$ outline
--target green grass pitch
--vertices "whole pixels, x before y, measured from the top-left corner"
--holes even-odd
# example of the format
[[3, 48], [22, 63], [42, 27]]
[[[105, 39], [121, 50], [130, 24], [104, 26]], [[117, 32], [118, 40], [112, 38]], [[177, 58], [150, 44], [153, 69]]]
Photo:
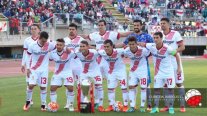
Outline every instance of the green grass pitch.
[[[24, 77], [16, 76], [17, 77], [5, 78], [0, 78], [0, 116], [12, 116], [10, 115], [19, 116], [55, 116], [57, 115], [62, 116], [71, 115], [75, 116], [86, 115], [109, 116], [116, 115], [127, 115], [131, 116], [140, 115], [145, 116], [156, 115], [162, 116], [169, 115], [167, 112], [165, 113], [149, 114], [148, 112], [144, 113], [141, 113], [137, 110], [136, 112], [132, 113], [113, 112], [101, 113], [97, 111], [93, 114], [82, 114], [75, 112], [69, 112], [63, 108], [65, 104], [66, 99], [65, 92], [65, 88], [63, 87], [59, 89], [58, 90], [57, 95], [58, 93], [58, 102], [60, 106], [60, 108], [57, 113], [45, 112], [41, 112], [40, 109], [40, 100], [39, 89], [40, 88], [36, 87], [33, 93], [33, 98], [34, 104], [28, 112], [23, 112], [22, 108], [25, 102], [25, 94], [26, 88], [25, 90], [26, 85]], [[185, 87], [190, 88], [205, 88], [207, 87], [206, 82], [207, 84], [207, 60], [193, 60], [191, 61], [183, 61], [183, 64], [185, 76]], [[175, 115], [178, 116], [180, 115], [185, 116], [203, 116], [207, 114], [207, 108], [188, 108], [186, 113], [181, 113], [180, 114], [179, 109], [175, 109]], [[107, 96], [106, 81], [104, 81], [104, 106], [106, 107], [108, 104]], [[116, 93], [116, 100], [121, 101], [122, 101], [122, 97], [121, 93], [120, 88], [117, 88]], [[138, 107], [140, 103], [140, 95], [138, 92], [137, 105]], [[51, 101], [50, 100], [49, 97], [49, 93], [47, 97], [47, 102]], [[151, 65], [151, 74], [154, 74], [153, 69]], [[50, 76], [51, 78], [51, 73]]]

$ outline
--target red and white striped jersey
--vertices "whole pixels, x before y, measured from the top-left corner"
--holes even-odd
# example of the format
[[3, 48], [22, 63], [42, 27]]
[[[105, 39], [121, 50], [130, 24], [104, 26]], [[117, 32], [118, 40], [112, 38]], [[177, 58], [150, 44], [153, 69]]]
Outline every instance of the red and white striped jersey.
[[[75, 52], [77, 50], [80, 48], [80, 42], [84, 40], [81, 36], [77, 36], [76, 38], [72, 39], [68, 38], [70, 37], [66, 37], [64, 38], [65, 44], [66, 46]], [[71, 61], [70, 65], [73, 70], [80, 69], [81, 71], [80, 67], [82, 67], [82, 65], [79, 58], [75, 58], [77, 59], [71, 59], [70, 63]]]
[[75, 52], [78, 48], [79, 50], [80, 44], [80, 42], [84, 40], [81, 36], [77, 36], [73, 39], [69, 38], [70, 37], [66, 37], [64, 38], [65, 44], [66, 46]]
[[[28, 55], [27, 62], [27, 69], [38, 70], [48, 70], [49, 58], [49, 52], [55, 49], [56, 43], [54, 41], [50, 41], [44, 44], [46, 45], [42, 46], [37, 42], [39, 41], [35, 42], [30, 46], [29, 47], [27, 52], [29, 56]], [[31, 60], [31, 66], [29, 66], [30, 58]]]
[[32, 36], [29, 37], [24, 40], [23, 50], [24, 49], [23, 53], [22, 62], [22, 66], [26, 65], [27, 57], [27, 51], [29, 47], [32, 43], [36, 42], [38, 38], [32, 38]]
[[118, 39], [120, 39], [120, 33], [113, 31], [106, 31], [104, 35], [100, 35], [100, 33], [98, 32], [91, 33], [89, 36], [90, 40], [95, 41], [96, 47], [96, 49], [100, 50], [104, 49], [104, 48], [103, 44], [105, 40], [109, 39], [112, 40], [113, 43], [117, 42]]
[[163, 40], [163, 42], [169, 46], [174, 49], [177, 49], [179, 45], [179, 44], [183, 42], [183, 40], [179, 32], [177, 31], [171, 30], [170, 33], [169, 33], [166, 35], [164, 35]]
[[147, 49], [151, 52], [153, 59], [155, 71], [155, 76], [159, 76], [169, 78], [167, 77], [172, 77], [173, 74], [174, 76], [174, 72], [171, 59], [171, 55], [173, 51], [173, 49], [169, 46], [165, 44], [163, 44], [162, 48], [159, 49], [159, 51], [156, 47], [156, 44], [154, 43], [147, 43], [146, 46]]
[[[166, 35], [162, 34], [164, 35], [163, 40], [163, 42], [175, 50], [178, 48], [179, 44], [182, 44], [183, 42], [183, 40], [179, 32], [174, 30], [171, 30], [170, 33], [169, 33]], [[177, 68], [176, 69], [177, 66], [177, 62], [175, 57], [171, 56], [173, 65], [176, 70]], [[180, 55], [179, 52], [178, 55]]]
[[141, 47], [136, 47], [138, 48], [136, 52], [135, 53], [131, 52], [130, 48], [128, 46], [125, 50], [125, 51], [124, 55], [129, 58], [130, 58], [130, 71], [132, 72], [136, 71], [140, 72], [147, 71], [147, 58], [145, 57], [149, 56], [150, 52], [145, 48]]
[[82, 52], [81, 53], [78, 49], [76, 52], [76, 55], [80, 60], [82, 64], [83, 69], [83, 73], [94, 72], [95, 74], [97, 70], [99, 74], [100, 68], [99, 70], [99, 66], [96, 60], [99, 55], [97, 51], [93, 49], [89, 49], [89, 54], [86, 56], [83, 55]]
[[55, 50], [53, 50], [50, 54], [49, 58], [50, 60], [55, 62], [55, 73], [56, 75], [61, 74], [65, 74], [69, 73], [69, 70], [71, 70], [70, 67], [70, 62], [69, 62], [70, 60], [75, 58], [75, 53], [73, 51], [69, 51], [65, 49], [61, 52], [58, 52], [56, 48]]
[[109, 68], [109, 69], [108, 73], [110, 74], [114, 72], [125, 71], [126, 67], [125, 69], [125, 65], [123, 61], [124, 53], [124, 49], [120, 48], [118, 49], [113, 49], [113, 52], [111, 56], [108, 56], [104, 50], [97, 51], [99, 52], [99, 53], [102, 57], [103, 58], [107, 61]]

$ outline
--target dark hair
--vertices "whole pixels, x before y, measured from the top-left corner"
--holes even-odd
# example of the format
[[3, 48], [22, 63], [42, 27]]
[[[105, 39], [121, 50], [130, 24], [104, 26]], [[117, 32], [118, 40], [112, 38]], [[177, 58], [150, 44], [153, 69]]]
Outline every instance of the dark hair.
[[163, 34], [160, 32], [155, 32], [154, 35], [156, 35], [160, 36], [161, 39], [163, 37]]
[[104, 24], [105, 25], [106, 25], [106, 21], [104, 20], [99, 20], [99, 22], [97, 23], [99, 23], [103, 22]]
[[48, 39], [49, 37], [48, 33], [44, 31], [43, 30], [40, 34], [40, 38], [43, 38]]
[[133, 42], [137, 43], [136, 37], [132, 36], [131, 36], [128, 38], [128, 42]]
[[58, 42], [65, 43], [64, 39], [62, 38], [58, 38], [56, 41]]
[[35, 26], [40, 30], [40, 26], [36, 24], [34, 24], [30, 27]]
[[161, 21], [165, 21], [169, 23], [170, 23], [170, 20], [167, 18], [162, 18]]
[[114, 48], [113, 43], [110, 39], [108, 39], [104, 41], [104, 44], [108, 44], [108, 43], [112, 46], [113, 46]]
[[83, 40], [79, 43], [87, 45], [88, 47], [89, 43], [85, 40]]
[[140, 20], [134, 20], [133, 23], [140, 23], [140, 25], [142, 25], [142, 21]]
[[77, 25], [75, 23], [71, 23], [70, 22], [69, 27], [75, 27], [77, 31], [78, 26], [77, 28]]

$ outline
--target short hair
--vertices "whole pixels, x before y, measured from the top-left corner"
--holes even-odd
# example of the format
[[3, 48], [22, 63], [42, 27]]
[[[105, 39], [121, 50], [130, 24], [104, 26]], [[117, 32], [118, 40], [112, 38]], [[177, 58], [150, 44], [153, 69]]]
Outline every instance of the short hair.
[[170, 23], [170, 20], [167, 18], [162, 18], [161, 21], [165, 21], [169, 23]]
[[35, 26], [40, 30], [40, 26], [38, 24], [34, 24], [30, 27]]
[[69, 26], [70, 27], [75, 27], [76, 31], [78, 27], [75, 23], [70, 23]]
[[160, 32], [155, 32], [154, 35], [156, 35], [160, 36], [161, 39], [163, 37], [163, 34]]
[[108, 39], [104, 41], [104, 44], [108, 44], [108, 43], [112, 46], [113, 46], [113, 42], [109, 39]]
[[58, 38], [56, 41], [58, 42], [65, 43], [64, 39], [62, 38]]
[[133, 23], [140, 23], [141, 26], [143, 24], [141, 20], [134, 20]]
[[99, 20], [99, 22], [97, 23], [99, 23], [103, 22], [104, 24], [105, 25], [106, 25], [106, 21], [104, 20]]
[[137, 43], [136, 37], [132, 36], [131, 36], [128, 38], [128, 42], [133, 42]]
[[49, 37], [48, 33], [44, 31], [43, 30], [40, 34], [40, 38], [43, 38], [48, 39]]
[[83, 40], [79, 43], [84, 44], [87, 46], [90, 44], [85, 40]]

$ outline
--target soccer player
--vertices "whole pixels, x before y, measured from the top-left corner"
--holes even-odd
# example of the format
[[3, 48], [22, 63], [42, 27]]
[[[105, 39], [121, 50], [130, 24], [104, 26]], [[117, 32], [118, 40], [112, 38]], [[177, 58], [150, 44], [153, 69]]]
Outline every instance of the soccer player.
[[145, 112], [145, 106], [146, 98], [147, 84], [148, 72], [147, 65], [147, 61], [146, 56], [147, 58], [150, 54], [150, 52], [145, 48], [136, 46], [138, 45], [137, 42], [136, 37], [132, 36], [128, 38], [128, 46], [130, 46], [126, 48], [124, 53], [126, 57], [130, 58], [130, 63], [129, 80], [129, 92], [130, 108], [126, 111], [129, 112], [134, 112], [135, 110], [135, 103], [136, 97], [135, 93], [137, 85], [140, 85], [141, 89], [141, 98], [140, 102], [141, 102], [140, 112]]
[[[107, 31], [106, 28], [106, 21], [104, 20], [99, 20], [98, 25], [99, 30], [98, 32], [94, 32], [84, 37], [86, 39], [88, 39], [95, 42], [95, 47], [96, 45], [95, 49], [99, 50], [103, 50], [104, 48], [104, 41], [109, 39], [110, 40], [114, 43], [116, 43], [120, 38], [121, 37], [125, 37], [132, 33], [131, 32], [119, 33], [120, 32], [111, 31]], [[109, 68], [108, 70], [108, 65], [105, 60], [100, 57], [98, 57], [97, 61], [101, 68], [101, 72], [103, 77], [107, 77], [108, 72]], [[99, 99], [95, 99], [95, 107], [97, 108]], [[99, 92], [95, 90], [95, 96], [99, 96]]]
[[[27, 52], [28, 48], [32, 43], [37, 41], [39, 37], [40, 29], [40, 27], [38, 25], [34, 24], [31, 26], [31, 36], [25, 39], [24, 42], [23, 49], [24, 49], [23, 53], [21, 70], [24, 74], [25, 73], [25, 69], [27, 56]], [[29, 81], [29, 77], [26, 76], [27, 90], [28, 90]], [[31, 104], [32, 106], [33, 102], [31, 99]]]
[[[51, 79], [50, 96], [51, 102], [57, 102], [57, 97], [56, 90], [63, 85], [67, 88], [67, 97], [69, 104], [69, 111], [74, 111], [73, 103], [74, 101], [74, 90], [73, 92], [74, 78], [72, 72], [72, 71], [70, 68], [70, 60], [75, 58], [75, 53], [71, 50], [70, 49], [65, 47], [65, 43], [64, 39], [61, 38], [56, 40], [56, 49], [51, 52], [49, 57], [50, 61], [54, 61], [55, 63], [55, 69], [53, 77]], [[62, 85], [62, 81], [64, 81], [63, 83]]]
[[[26, 93], [26, 103], [23, 108], [23, 110], [28, 111], [30, 107], [30, 104], [33, 92], [33, 88], [38, 84], [40, 87], [41, 105], [41, 109], [42, 111], [46, 111], [46, 103], [47, 89], [46, 89], [48, 81], [48, 72], [49, 56], [49, 52], [55, 49], [55, 43], [51, 41], [48, 41], [48, 37], [49, 37], [48, 33], [43, 31], [43, 32], [40, 33], [40, 36], [37, 42], [32, 43], [29, 47], [27, 53], [27, 59], [26, 63], [27, 69], [27, 75], [29, 78], [29, 87]], [[31, 65], [30, 63], [31, 60]]]
[[98, 101], [99, 105], [98, 109], [100, 112], [104, 112], [103, 103], [103, 91], [102, 82], [102, 78], [99, 65], [98, 64], [96, 60], [99, 55], [97, 51], [94, 49], [89, 49], [89, 45], [87, 41], [82, 41], [81, 40], [80, 49], [76, 51], [76, 54], [77, 56], [80, 60], [82, 62], [83, 70], [80, 76], [80, 81], [87, 80], [93, 80], [95, 85], [95, 90], [99, 92], [98, 96], [96, 97], [100, 100]]
[[[141, 20], [134, 20], [133, 22], [134, 28], [134, 32], [129, 35], [125, 40], [123, 43], [117, 44], [115, 46], [116, 48], [120, 48], [120, 47], [122, 48], [128, 45], [128, 38], [132, 36], [136, 37], [137, 42], [152, 43], [154, 43], [154, 41], [152, 37], [150, 37], [152, 36], [148, 34], [141, 31], [142, 27], [143, 24]], [[147, 63], [148, 73], [148, 84], [147, 95], [147, 99], [148, 103], [147, 106], [148, 106], [147, 110], [150, 111], [151, 109], [151, 97], [150, 82], [151, 84], [150, 70], [148, 61], [148, 57], [147, 59]], [[135, 95], [137, 95], [136, 92], [137, 94], [137, 89], [135, 89]], [[136, 102], [135, 103], [136, 105]]]
[[[69, 26], [69, 33], [68, 37], [66, 37], [64, 38], [65, 44], [66, 46], [75, 52], [75, 50], [79, 49], [80, 45], [80, 43], [83, 39], [84, 40], [81, 36], [78, 36], [77, 32], [77, 28], [78, 28], [76, 24], [72, 23]], [[70, 64], [71, 67], [69, 68], [71, 68], [74, 75], [75, 80], [77, 83], [78, 85], [79, 83], [79, 79], [82, 68], [82, 65], [79, 58], [75, 58], [77, 59], [71, 59]], [[68, 98], [66, 104], [64, 108], [69, 108], [70, 105], [69, 100]], [[66, 96], [68, 96], [67, 93], [68, 93], [66, 89]]]
[[151, 53], [153, 57], [154, 66], [155, 70], [154, 79], [154, 107], [151, 111], [150, 113], [154, 113], [159, 112], [159, 108], [158, 110], [159, 104], [160, 94], [160, 90], [166, 83], [168, 90], [168, 94], [166, 98], [168, 98], [169, 104], [169, 112], [170, 114], [174, 114], [174, 110], [173, 106], [174, 100], [174, 95], [175, 79], [174, 70], [172, 65], [171, 56], [175, 56], [178, 64], [177, 65], [177, 72], [180, 73], [181, 71], [179, 56], [175, 50], [174, 50], [169, 46], [165, 44], [163, 44], [162, 37], [163, 39], [163, 35], [161, 32], [157, 32], [153, 35], [155, 43], [146, 43], [148, 44], [143, 43], [140, 45], [147, 48]]
[[[166, 45], [167, 44], [171, 47], [177, 51], [178, 55], [180, 55], [179, 53], [186, 49], [182, 38], [179, 32], [174, 30], [171, 30], [170, 27], [170, 20], [167, 18], [162, 18], [161, 21], [161, 27], [163, 31], [164, 36], [163, 41]], [[185, 98], [184, 100], [185, 95], [185, 91], [183, 83], [184, 81], [184, 76], [182, 64], [181, 59], [179, 59], [181, 63], [181, 73], [177, 73], [177, 65], [176, 58], [172, 56], [171, 55], [174, 71], [175, 75], [175, 79], [176, 85], [177, 86], [180, 97], [180, 112], [185, 112]], [[169, 107], [167, 106], [169, 105], [166, 100], [165, 103], [166, 106], [160, 111], [168, 111]], [[164, 94], [167, 94], [167, 90], [166, 92], [164, 88]]]
[[124, 49], [113, 49], [113, 42], [110, 40], [105, 40], [104, 43], [104, 50], [100, 50], [99, 53], [101, 55], [103, 59], [105, 59], [108, 64], [107, 78], [108, 94], [109, 105], [107, 109], [105, 109], [106, 112], [111, 111], [113, 111], [113, 106], [115, 102], [115, 89], [117, 86], [118, 82], [120, 82], [120, 86], [122, 90], [123, 100], [124, 103], [123, 112], [126, 112], [128, 108], [128, 98], [127, 83], [127, 79], [126, 68], [122, 58], [124, 54]]

